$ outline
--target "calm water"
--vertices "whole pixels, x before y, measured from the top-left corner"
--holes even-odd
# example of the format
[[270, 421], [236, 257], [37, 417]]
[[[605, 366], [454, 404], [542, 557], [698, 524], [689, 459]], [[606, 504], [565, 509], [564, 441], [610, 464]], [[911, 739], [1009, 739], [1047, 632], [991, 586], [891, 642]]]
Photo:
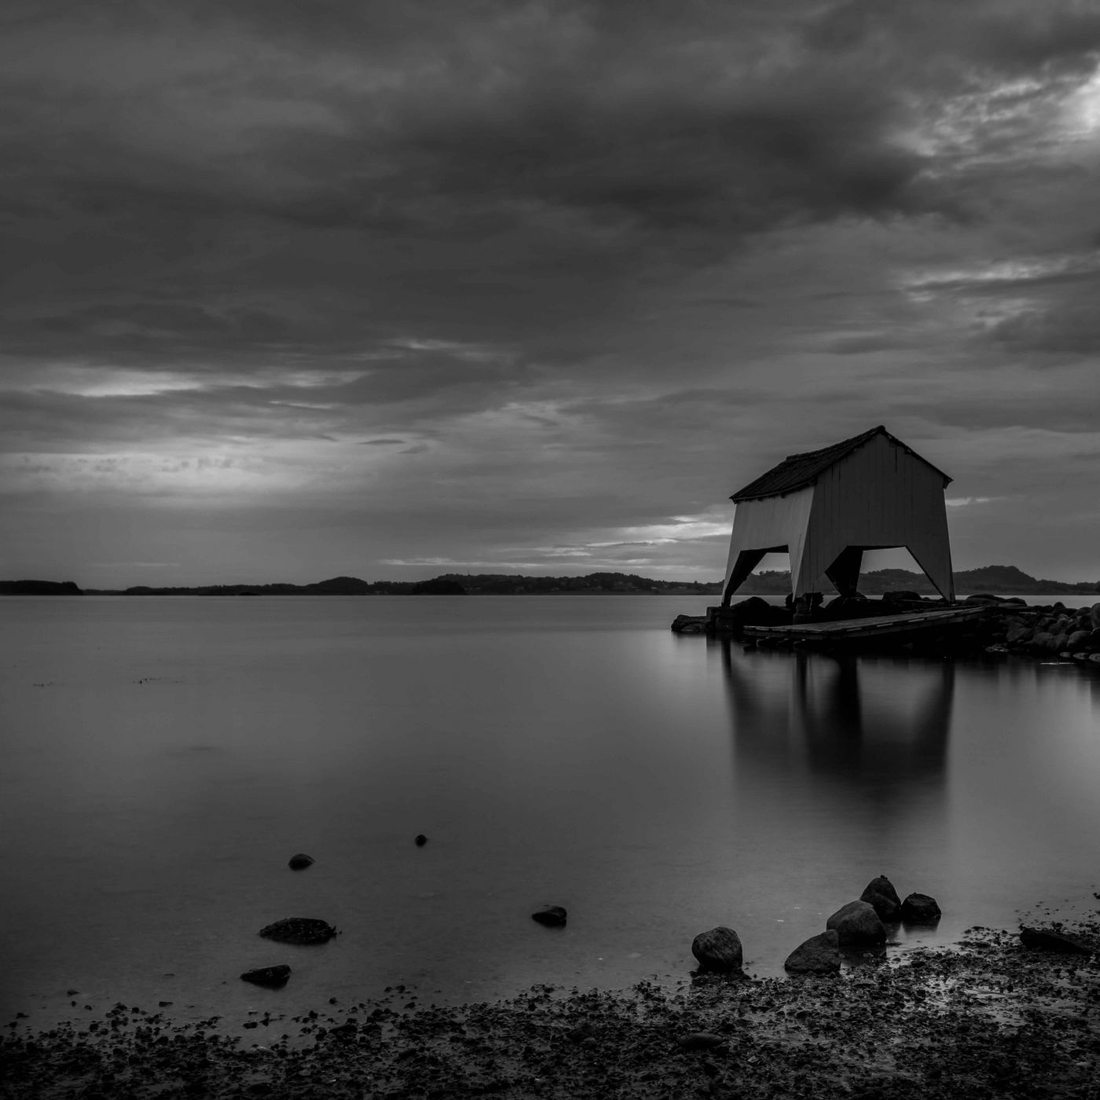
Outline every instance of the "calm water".
[[[229, 1014], [272, 1005], [291, 1010], [377, 995], [389, 984], [406, 983], [426, 1001], [481, 999], [518, 992], [535, 982], [612, 988], [688, 974], [692, 936], [719, 923], [739, 929], [750, 972], [779, 974], [784, 956], [877, 873], [938, 898], [946, 914], [938, 930], [906, 940], [951, 939], [971, 924], [1009, 925], [1038, 903], [1080, 902], [1100, 887], [1100, 677], [1062, 664], [969, 664], [756, 653], [669, 633], [671, 618], [709, 602], [676, 597], [85, 598], [0, 601], [0, 803], [5, 841], [0, 870], [0, 1019], [20, 1010], [50, 1021], [69, 1014], [70, 988], [80, 1005], [169, 1001], [181, 1015]], [[290, 914], [326, 918], [345, 933], [322, 949], [276, 946], [255, 936], [263, 924]], [[262, 991], [237, 980], [244, 968], [284, 961], [296, 972], [283, 992]], [[543, 903], [567, 906], [569, 926], [556, 933], [528, 918]], [[318, 862], [296, 875], [285, 864], [299, 850]]]

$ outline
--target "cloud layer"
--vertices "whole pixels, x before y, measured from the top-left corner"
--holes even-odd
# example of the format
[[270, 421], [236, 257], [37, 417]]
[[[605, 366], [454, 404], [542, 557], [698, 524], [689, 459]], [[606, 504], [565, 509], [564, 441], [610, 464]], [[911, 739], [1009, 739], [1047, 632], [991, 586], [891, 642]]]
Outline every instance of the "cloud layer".
[[787, 453], [827, 444], [881, 422], [956, 478], [952, 528], [960, 567], [1006, 559], [1054, 578], [1099, 576], [1096, 470], [1100, 444], [1099, 327], [1100, 10], [1090, 3], [1007, 0], [813, 3], [430, 3], [152, 2], [140, 5], [9, 2], [0, 18], [0, 124], [7, 152], [1, 187], [0, 479], [4, 574], [48, 573], [98, 585], [131, 581], [125, 562], [187, 580], [430, 575], [441, 561], [542, 572], [624, 568], [653, 575], [718, 576], [732, 491]]

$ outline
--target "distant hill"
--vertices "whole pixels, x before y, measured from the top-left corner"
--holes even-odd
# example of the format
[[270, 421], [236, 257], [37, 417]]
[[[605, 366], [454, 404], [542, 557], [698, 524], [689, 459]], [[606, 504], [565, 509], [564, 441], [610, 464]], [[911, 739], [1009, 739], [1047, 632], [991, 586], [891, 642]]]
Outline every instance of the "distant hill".
[[1016, 594], [1062, 593], [1067, 594], [1100, 592], [1100, 581], [1071, 583], [1033, 578], [1014, 566], [1002, 565], [992, 565], [954, 574], [957, 588], [969, 592], [984, 591], [1005, 592]]
[[[1100, 593], [1100, 581], [1074, 583], [1034, 578], [1014, 566], [992, 565], [958, 572], [953, 573], [956, 591], [963, 593], [1028, 594], [1083, 594]], [[925, 595], [936, 594], [934, 587], [924, 574], [901, 569], [882, 569], [862, 573], [859, 582], [859, 592], [869, 596], [880, 595], [888, 591], [912, 591]], [[738, 591], [738, 595], [778, 595], [790, 592], [790, 573], [774, 571], [751, 575]]]
[[0, 581], [0, 595], [83, 595], [82, 590], [72, 581], [61, 582], [36, 580], [17, 580], [13, 581]]
[[721, 581], [708, 583], [661, 581], [625, 574], [604, 572], [580, 577], [535, 577], [512, 574], [486, 574], [474, 575], [446, 574], [423, 581], [381, 581], [367, 582], [357, 578], [341, 577], [306, 585], [295, 585], [286, 583], [217, 585], [178, 587], [135, 586], [120, 590], [91, 590], [93, 594], [243, 596], [266, 595], [393, 595], [550, 594], [573, 593], [601, 594], [715, 594], [721, 591]]
[[688, 594], [704, 595], [721, 593], [721, 582], [691, 582], [656, 580], [635, 575], [610, 572], [599, 572], [581, 576], [554, 577], [507, 574], [446, 574], [435, 580], [459, 586], [470, 594]]
[[[163, 587], [137, 586], [119, 590], [84, 590], [83, 594], [240, 596], [285, 595], [429, 595], [582, 594], [615, 595], [661, 594], [719, 596], [723, 582], [667, 581], [613, 572], [599, 572], [575, 577], [528, 576], [513, 574], [445, 574], [423, 581], [366, 581], [346, 575], [301, 586], [287, 583]], [[954, 573], [956, 590], [963, 594], [985, 592], [1006, 595], [1100, 593], [1100, 581], [1070, 583], [1034, 578], [1014, 566], [994, 565]], [[934, 588], [924, 575], [901, 569], [883, 569], [861, 574], [860, 592], [871, 597], [889, 591], [908, 591], [934, 595]], [[82, 595], [75, 582], [26, 581], [0, 581], [0, 595]], [[785, 571], [768, 571], [750, 576], [737, 592], [738, 598], [754, 595], [786, 595], [790, 590], [790, 574]]]
[[188, 587], [163, 587], [137, 586], [128, 588], [114, 594], [132, 595], [200, 595], [223, 596], [288, 595], [362, 595], [371, 594], [372, 588], [368, 583], [357, 578], [343, 576], [304, 585], [297, 585], [286, 583], [219, 585]]

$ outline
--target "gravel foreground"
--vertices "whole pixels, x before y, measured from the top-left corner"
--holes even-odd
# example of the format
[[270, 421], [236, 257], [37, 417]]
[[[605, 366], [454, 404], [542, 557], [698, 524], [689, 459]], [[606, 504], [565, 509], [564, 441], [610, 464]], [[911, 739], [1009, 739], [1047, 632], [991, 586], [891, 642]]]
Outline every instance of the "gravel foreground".
[[[1092, 954], [1067, 954], [1026, 948], [1017, 934], [974, 928], [953, 948], [914, 950], [895, 962], [869, 961], [834, 977], [746, 980], [700, 976], [673, 991], [645, 982], [626, 992], [579, 992], [537, 987], [509, 1001], [411, 1009], [401, 988], [382, 1001], [330, 1005], [328, 1013], [291, 1017], [253, 1013], [246, 1021], [210, 1020], [184, 1024], [123, 1004], [85, 1025], [31, 1032], [18, 1020], [9, 1024], [0, 1045], [0, 1096], [7, 1098], [285, 1097], [292, 1098], [606, 1097], [625, 1098], [880, 1098], [1061, 1097], [1100, 1100], [1100, 921], [1054, 926], [1077, 939]], [[223, 1029], [244, 1025], [244, 1038]]]

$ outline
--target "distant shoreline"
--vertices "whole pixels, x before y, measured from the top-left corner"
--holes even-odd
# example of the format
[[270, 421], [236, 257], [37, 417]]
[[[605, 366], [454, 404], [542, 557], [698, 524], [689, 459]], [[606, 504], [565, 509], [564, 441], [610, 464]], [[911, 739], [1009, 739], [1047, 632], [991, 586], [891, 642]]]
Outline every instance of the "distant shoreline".
[[[445, 574], [423, 581], [366, 581], [347, 575], [304, 585], [284, 583], [250, 583], [179, 586], [133, 586], [109, 589], [82, 588], [72, 581], [17, 580], [0, 582], [0, 595], [179, 595], [222, 596], [304, 595], [517, 595], [545, 594], [721, 596], [722, 581], [706, 582], [667, 581], [620, 573], [600, 572], [575, 577], [533, 576], [506, 574]], [[956, 591], [1005, 595], [1079, 595], [1100, 594], [1100, 581], [1062, 582], [1032, 577], [1014, 566], [992, 565], [954, 573]], [[860, 592], [871, 597], [894, 591], [905, 591], [923, 595], [937, 595], [924, 575], [898, 568], [865, 572], [860, 579]], [[752, 575], [737, 591], [738, 598], [756, 595], [785, 595], [790, 592], [790, 574], [776, 571]]]

